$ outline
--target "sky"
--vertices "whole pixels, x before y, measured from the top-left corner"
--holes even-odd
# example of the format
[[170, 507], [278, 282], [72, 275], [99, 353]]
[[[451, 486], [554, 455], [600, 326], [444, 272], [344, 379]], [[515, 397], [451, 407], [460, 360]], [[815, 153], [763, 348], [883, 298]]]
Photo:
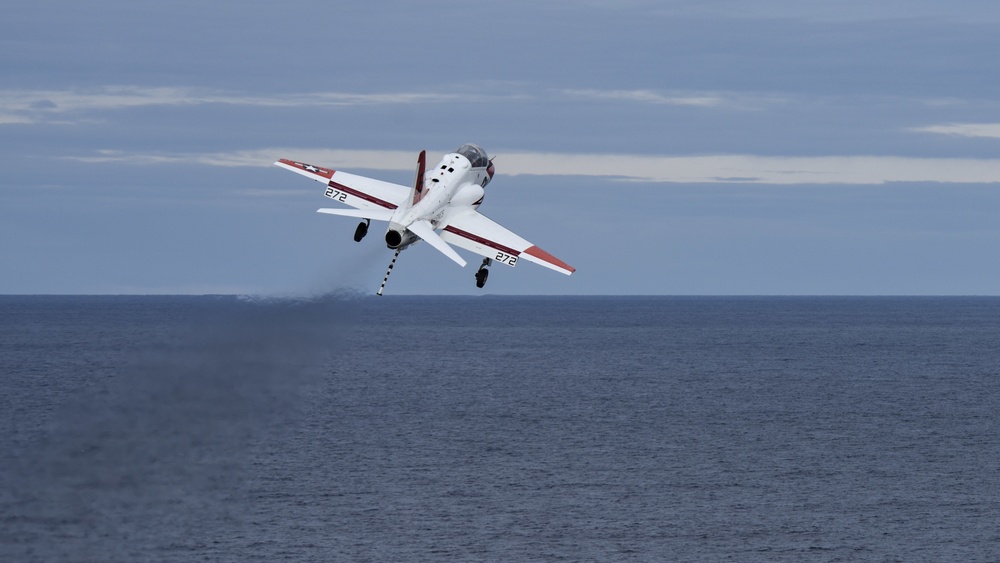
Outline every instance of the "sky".
[[759, 295], [1000, 295], [1000, 62], [1000, 5], [986, 1], [646, 1], [642, 0], [463, 3], [430, 1], [146, 2], [38, 0], [7, 7], [0, 25], [0, 294], [243, 294], [298, 295], [338, 291], [374, 293], [392, 256], [377, 229], [360, 244], [352, 242], [355, 220], [314, 213], [328, 204], [320, 185], [271, 165], [277, 158], [289, 158], [409, 185], [417, 152], [427, 148], [431, 162], [464, 143], [478, 143], [494, 156], [497, 170], [480, 211], [578, 269], [570, 278], [523, 261], [514, 269], [495, 265], [485, 290], [474, 288], [475, 256], [464, 270], [424, 243], [400, 254], [386, 294]]

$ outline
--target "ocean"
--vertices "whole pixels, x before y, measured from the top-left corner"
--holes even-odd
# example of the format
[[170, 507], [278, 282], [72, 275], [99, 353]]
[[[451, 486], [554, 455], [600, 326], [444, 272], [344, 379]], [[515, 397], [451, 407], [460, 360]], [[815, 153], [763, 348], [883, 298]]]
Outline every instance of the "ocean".
[[296, 300], [219, 297], [0, 297], [0, 561], [999, 561], [1000, 546], [1000, 298], [760, 297], [383, 297], [344, 295]]

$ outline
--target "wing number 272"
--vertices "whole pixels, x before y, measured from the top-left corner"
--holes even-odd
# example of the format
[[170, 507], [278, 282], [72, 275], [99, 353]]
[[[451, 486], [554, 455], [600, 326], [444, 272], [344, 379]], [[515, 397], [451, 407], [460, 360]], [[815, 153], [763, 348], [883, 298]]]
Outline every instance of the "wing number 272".
[[510, 266], [514, 266], [518, 258], [516, 256], [502, 252], [498, 252], [494, 259], [498, 262], [504, 263]]
[[325, 193], [326, 197], [342, 202], [346, 202], [347, 194], [338, 190], [337, 190], [332, 187], [328, 187]]

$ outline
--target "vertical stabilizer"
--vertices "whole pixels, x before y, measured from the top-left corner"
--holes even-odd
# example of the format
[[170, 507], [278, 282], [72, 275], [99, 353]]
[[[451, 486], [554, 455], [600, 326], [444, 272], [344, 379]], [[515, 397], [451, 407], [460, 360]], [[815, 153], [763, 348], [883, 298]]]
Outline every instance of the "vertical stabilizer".
[[413, 188], [412, 201], [413, 205], [417, 204], [424, 195], [424, 177], [426, 169], [426, 150], [422, 150], [419, 154], [417, 164], [417, 170]]

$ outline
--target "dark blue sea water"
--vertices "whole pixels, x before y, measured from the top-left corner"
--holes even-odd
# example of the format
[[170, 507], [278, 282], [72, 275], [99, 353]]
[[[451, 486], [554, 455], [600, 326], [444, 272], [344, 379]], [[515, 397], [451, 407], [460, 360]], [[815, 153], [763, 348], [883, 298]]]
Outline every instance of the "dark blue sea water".
[[400, 297], [280, 301], [209, 297], [0, 297], [0, 561], [416, 561], [420, 560], [671, 561], [1000, 561], [1000, 298], [804, 298]]

